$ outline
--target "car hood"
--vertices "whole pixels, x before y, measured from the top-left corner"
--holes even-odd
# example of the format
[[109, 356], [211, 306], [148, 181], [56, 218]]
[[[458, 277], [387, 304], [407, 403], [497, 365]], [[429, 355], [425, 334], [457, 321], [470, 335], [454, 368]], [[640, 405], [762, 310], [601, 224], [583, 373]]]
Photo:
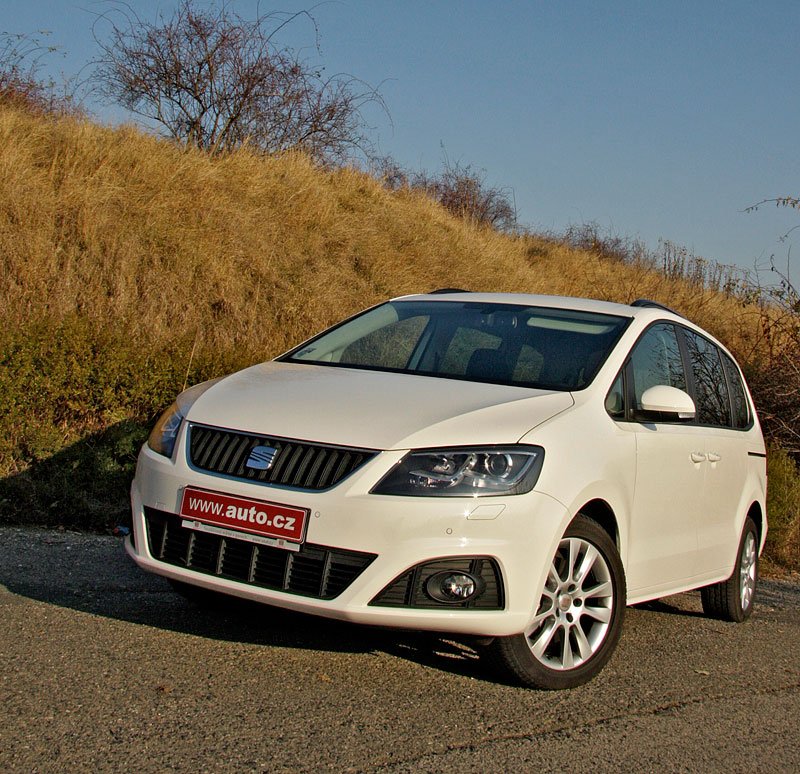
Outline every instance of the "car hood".
[[348, 446], [386, 450], [451, 445], [514, 443], [533, 428], [574, 404], [570, 393], [539, 390], [414, 375], [271, 361], [240, 371], [217, 382], [199, 397], [187, 414], [189, 421], [259, 434]]

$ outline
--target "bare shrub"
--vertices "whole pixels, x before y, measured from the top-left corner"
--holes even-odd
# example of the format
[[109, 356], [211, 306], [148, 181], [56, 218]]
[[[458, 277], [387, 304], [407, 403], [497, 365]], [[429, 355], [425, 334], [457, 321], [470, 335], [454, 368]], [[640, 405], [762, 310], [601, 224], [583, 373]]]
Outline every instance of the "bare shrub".
[[642, 240], [607, 232], [596, 221], [566, 227], [564, 232], [548, 236], [554, 240], [575, 249], [587, 251], [604, 259], [624, 263], [630, 266], [656, 271], [671, 281], [685, 282], [702, 289], [720, 292], [729, 297], [750, 302], [759, 299], [761, 291], [755, 291], [753, 281], [748, 272], [738, 267], [703, 258], [671, 240], [661, 239], [655, 249], [649, 248]]
[[800, 349], [796, 345], [767, 367], [754, 371], [750, 377], [750, 383], [766, 435], [795, 457], [800, 460]]
[[[800, 461], [800, 291], [789, 277], [789, 263], [792, 255], [789, 249], [786, 272], [778, 269], [774, 254], [770, 259], [770, 276], [777, 280], [768, 284], [754, 283], [753, 289], [762, 309], [761, 324], [766, 346], [762, 348], [765, 352], [751, 379], [752, 387], [767, 434]], [[778, 207], [800, 210], [800, 198], [792, 195], [761, 200], [744, 211], [751, 213], [770, 203]], [[793, 231], [800, 227], [796, 225], [779, 238], [785, 243]]]
[[760, 351], [760, 357], [752, 363], [749, 380], [766, 434], [800, 461], [800, 294], [788, 277], [777, 270], [773, 263], [772, 270], [778, 277], [778, 284], [759, 286], [758, 290], [761, 310], [761, 325], [764, 344]]
[[42, 37], [22, 34], [2, 32], [0, 36], [0, 103], [42, 114], [56, 114], [77, 113], [78, 110], [66, 84], [59, 89], [54, 80], [43, 78], [41, 72], [44, 59], [58, 50], [55, 46], [45, 44]]
[[557, 239], [576, 249], [587, 251], [606, 259], [623, 262], [632, 265], [645, 265], [650, 266], [653, 262], [653, 256], [641, 240], [607, 233], [595, 221], [576, 225], [571, 223]]
[[499, 231], [514, 231], [518, 225], [512, 190], [488, 185], [485, 170], [477, 170], [460, 162], [451, 162], [445, 157], [441, 171], [435, 175], [423, 170], [413, 172], [405, 169], [390, 158], [383, 158], [377, 165], [376, 174], [390, 191], [406, 188], [423, 192], [438, 202], [450, 212], [460, 218], [481, 225], [489, 226]]
[[[360, 80], [344, 74], [325, 76], [322, 69], [301, 60], [293, 49], [279, 46], [274, 40], [284, 26], [302, 16], [317, 26], [309, 12], [290, 14], [276, 12], [261, 14], [252, 20], [243, 19], [224, 2], [216, 8], [199, 8], [195, 0], [183, 0], [168, 19], [161, 16], [153, 23], [142, 20], [128, 6], [117, 2], [111, 11], [101, 16], [95, 26], [95, 38], [102, 52], [95, 64], [93, 79], [102, 95], [147, 120], [161, 126], [169, 137], [212, 152], [229, 151], [245, 144], [269, 153], [298, 148], [323, 161], [342, 160], [355, 153], [368, 153], [369, 141], [360, 110], [369, 102], [384, 103], [377, 91]], [[105, 38], [99, 33], [104, 25], [110, 27]]]

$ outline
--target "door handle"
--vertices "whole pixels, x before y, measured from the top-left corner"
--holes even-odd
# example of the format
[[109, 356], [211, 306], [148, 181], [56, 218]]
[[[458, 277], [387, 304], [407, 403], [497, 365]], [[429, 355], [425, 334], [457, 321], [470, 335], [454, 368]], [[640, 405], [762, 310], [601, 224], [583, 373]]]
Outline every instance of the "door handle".
[[708, 461], [713, 463], [717, 462], [721, 460], [721, 455], [717, 453], [712, 452], [708, 452], [707, 457]]
[[691, 460], [695, 463], [700, 463], [706, 460], [707, 458], [706, 454], [697, 452], [692, 452], [690, 456], [691, 456]]

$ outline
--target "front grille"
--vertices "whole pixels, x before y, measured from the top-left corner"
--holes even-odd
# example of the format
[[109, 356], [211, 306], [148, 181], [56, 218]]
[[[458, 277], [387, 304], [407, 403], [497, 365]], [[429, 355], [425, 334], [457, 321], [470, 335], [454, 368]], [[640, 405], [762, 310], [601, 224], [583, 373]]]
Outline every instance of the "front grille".
[[[466, 608], [480, 610], [499, 610], [504, 608], [504, 593], [502, 579], [496, 560], [486, 557], [471, 557], [467, 556], [433, 560], [416, 566], [399, 576], [387, 586], [369, 603], [373, 606], [398, 607], [410, 607], [434, 609], [448, 608]], [[432, 576], [443, 571], [456, 572], [466, 572], [481, 579], [485, 585], [483, 592], [469, 600], [453, 604], [438, 602], [429, 596], [425, 589], [426, 582]]]
[[347, 589], [378, 555], [304, 543], [297, 552], [255, 544], [245, 540], [210, 534], [182, 527], [180, 516], [150, 508], [144, 507], [149, 549], [154, 557], [163, 562], [209, 575], [213, 575], [259, 587], [322, 599], [333, 599]]
[[[352, 473], [377, 454], [375, 450], [330, 446], [295, 440], [254, 435], [193, 424], [189, 428], [189, 459], [193, 466], [205, 471], [270, 485], [278, 485], [313, 490], [322, 490], [333, 486]], [[276, 450], [272, 463], [267, 471], [247, 467], [246, 462], [256, 446], [269, 446]]]

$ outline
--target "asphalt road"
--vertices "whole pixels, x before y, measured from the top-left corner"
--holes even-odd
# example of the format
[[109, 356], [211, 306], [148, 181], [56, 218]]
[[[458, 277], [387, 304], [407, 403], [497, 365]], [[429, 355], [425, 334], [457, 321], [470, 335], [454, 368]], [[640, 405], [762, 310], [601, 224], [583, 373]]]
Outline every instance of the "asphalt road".
[[622, 639], [614, 658], [598, 679], [577, 690], [555, 693], [532, 691], [502, 682], [483, 665], [468, 643], [453, 639], [349, 626], [252, 605], [232, 604], [217, 612], [199, 609], [175, 595], [165, 581], [143, 574], [125, 557], [119, 538], [7, 528], [0, 530], [0, 772], [154, 771], [207, 772], [304, 771], [412, 772], [431, 771], [800, 771], [800, 582], [763, 581], [753, 618], [742, 626], [703, 619], [696, 592], [629, 610]]

